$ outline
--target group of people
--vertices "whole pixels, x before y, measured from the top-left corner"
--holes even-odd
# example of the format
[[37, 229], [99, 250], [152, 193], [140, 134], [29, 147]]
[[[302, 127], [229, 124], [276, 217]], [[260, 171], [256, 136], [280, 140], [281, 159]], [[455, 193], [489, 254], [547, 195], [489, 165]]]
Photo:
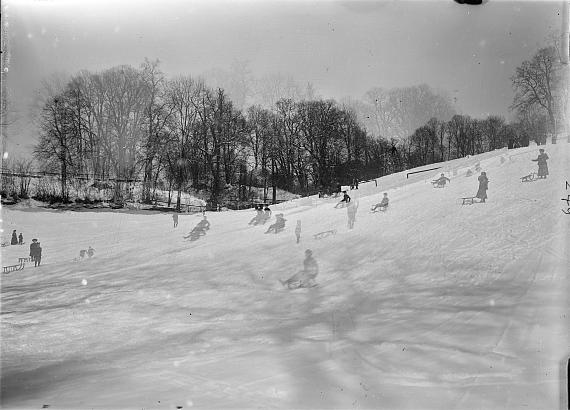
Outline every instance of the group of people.
[[11, 240], [11, 245], [20, 245], [24, 244], [24, 240], [22, 232], [18, 235], [16, 230], [13, 230]]
[[256, 205], [255, 209], [257, 213], [255, 217], [250, 220], [249, 225], [253, 225], [264, 224], [271, 218], [272, 212], [268, 205], [260, 205], [258, 206]]

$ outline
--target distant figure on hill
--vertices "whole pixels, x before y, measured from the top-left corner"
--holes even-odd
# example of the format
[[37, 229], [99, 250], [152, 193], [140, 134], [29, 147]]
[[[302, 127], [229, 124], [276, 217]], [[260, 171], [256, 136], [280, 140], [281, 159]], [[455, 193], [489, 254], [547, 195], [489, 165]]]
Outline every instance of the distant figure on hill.
[[24, 241], [23, 235], [21, 232], [18, 237], [18, 243], [19, 245], [23, 245]]
[[174, 212], [172, 216], [173, 220], [174, 228], [176, 228], [178, 224], [178, 213]]
[[486, 192], [488, 188], [488, 183], [489, 181], [486, 175], [485, 171], [484, 170], [478, 178], [479, 183], [479, 187], [476, 196], [478, 198], [484, 203], [485, 202], [487, 198], [487, 194]]
[[446, 177], [445, 176], [443, 172], [440, 177], [432, 182], [432, 185], [433, 183], [435, 187], [444, 187], [446, 184], [446, 182], [450, 182], [450, 179]]
[[305, 252], [305, 258], [303, 262], [304, 268], [300, 271], [288, 279], [284, 281], [279, 280], [282, 285], [286, 286], [290, 289], [301, 287], [311, 287], [316, 285], [315, 279], [319, 272], [318, 264], [312, 255], [312, 251], [308, 248]]
[[264, 222], [270, 219], [272, 214], [272, 212], [268, 205], [266, 205], [264, 209], [264, 216], [265, 220]]
[[335, 208], [339, 208], [337, 207], [343, 204], [343, 203], [348, 204], [351, 200], [350, 196], [348, 195], [346, 191], [343, 191], [343, 198], [340, 202], [335, 205]]
[[357, 209], [358, 209], [358, 201], [356, 202], [352, 202], [348, 203], [347, 208], [348, 227], [349, 229], [353, 229], [355, 221]]
[[37, 241], [37, 239], [32, 239], [32, 244], [30, 244], [30, 256], [34, 262], [35, 266], [39, 266], [41, 262], [42, 250], [41, 245], [40, 247], [40, 242]]
[[87, 251], [87, 254], [89, 258], [93, 257], [95, 252], [95, 251], [90, 245]]
[[284, 229], [286, 220], [284, 218], [282, 213], [278, 213], [280, 214], [276, 214], [276, 220], [274, 224], [270, 225], [266, 232], [264, 233], [268, 233], [273, 232], [276, 234], [280, 232]]
[[256, 225], [260, 223], [261, 223], [264, 218], [264, 214], [263, 209], [262, 207], [257, 207], [256, 205], [256, 216], [251, 219], [249, 223], [249, 225]]
[[538, 163], [538, 178], [543, 179], [545, 179], [549, 173], [547, 164], [547, 160], [549, 159], [548, 155], [545, 153], [544, 149], [539, 149], [539, 154], [537, 158], [531, 160]]
[[383, 198], [381, 202], [374, 205], [371, 209], [372, 212], [375, 212], [377, 208], [378, 209], [381, 211], [385, 211], [389, 204], [389, 200], [388, 195], [389, 194], [385, 193], [383, 194]]
[[18, 243], [18, 238], [16, 230], [13, 230], [12, 236], [11, 239], [11, 245], [17, 245]]
[[295, 230], [296, 239], [296, 243], [298, 243], [300, 242], [301, 228], [301, 220], [297, 220], [297, 222]]
[[200, 229], [204, 231], [209, 230], [210, 226], [210, 222], [208, 221], [206, 216], [204, 214], [203, 218], [197, 225]]

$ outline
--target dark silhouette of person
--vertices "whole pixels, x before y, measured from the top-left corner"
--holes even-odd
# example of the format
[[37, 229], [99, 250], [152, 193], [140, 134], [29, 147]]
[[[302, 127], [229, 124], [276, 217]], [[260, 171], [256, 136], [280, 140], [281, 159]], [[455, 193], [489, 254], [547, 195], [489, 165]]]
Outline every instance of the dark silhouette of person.
[[18, 237], [18, 243], [19, 245], [23, 245], [24, 241], [23, 235], [21, 232]]
[[175, 213], [172, 215], [174, 227], [177, 227], [178, 223], [178, 215], [179, 214]]
[[17, 230], [13, 230], [12, 236], [11, 239], [11, 245], [14, 245], [18, 244], [18, 237], [16, 231]]
[[35, 266], [39, 266], [41, 262], [42, 250], [41, 245], [40, 247], [40, 242], [37, 241], [37, 239], [32, 239], [32, 244], [30, 244], [30, 256], [32, 260], [35, 264]]
[[340, 202], [335, 205], [335, 209], [336, 208], [342, 204], [344, 204], [342, 203], [348, 204], [351, 200], [350, 196], [348, 195], [346, 191], [343, 191], [343, 198]]
[[539, 154], [537, 158], [531, 160], [538, 163], [538, 178], [543, 179], [545, 179], [549, 173], [547, 164], [547, 160], [549, 159], [548, 155], [545, 153], [544, 149], [539, 149]]
[[480, 199], [482, 203], [485, 203], [487, 198], [487, 194], [488, 184], [489, 181], [486, 175], [486, 172], [482, 171], [481, 174], [478, 178], [479, 183], [479, 187], [477, 192], [476, 197]]

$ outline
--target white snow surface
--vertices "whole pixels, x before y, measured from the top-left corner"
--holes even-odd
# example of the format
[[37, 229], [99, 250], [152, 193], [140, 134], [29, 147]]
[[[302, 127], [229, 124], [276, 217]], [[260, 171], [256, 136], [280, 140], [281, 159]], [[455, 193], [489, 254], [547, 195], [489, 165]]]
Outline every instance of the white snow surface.
[[[548, 145], [550, 177], [523, 184], [519, 178], [536, 168], [537, 147], [494, 152], [422, 168], [443, 168], [407, 176], [402, 172], [362, 184], [350, 194], [359, 205], [353, 230], [347, 227], [347, 210], [332, 208], [338, 199], [303, 198], [273, 207], [273, 217], [264, 225], [247, 225], [256, 213], [252, 210], [206, 214], [211, 228], [196, 240], [184, 239], [203, 216], [180, 214], [178, 228], [173, 227], [172, 215], [129, 211], [58, 211], [35, 208], [1, 209], [4, 239], [15, 229], [24, 233], [26, 245], [2, 247], [2, 266], [18, 263], [16, 258], [27, 256], [31, 238], [38, 238], [44, 251], [41, 265], [1, 276], [1, 408], [100, 409], [252, 408], [433, 409], [566, 409], [566, 361], [569, 355], [568, 310], [569, 216], [563, 213], [570, 174], [570, 144]], [[320, 267], [319, 287], [287, 291], [278, 283], [301, 268], [305, 249], [311, 249]], [[461, 206], [460, 197], [474, 195], [477, 189], [477, 163], [490, 179], [487, 203]], [[281, 211], [287, 221], [285, 230], [277, 234], [263, 233]], [[369, 208], [380, 200], [383, 192], [389, 192], [390, 206], [387, 212], [370, 213]], [[444, 189], [433, 189], [429, 181], [444, 171], [452, 180]], [[94, 258], [74, 261], [90, 245], [96, 250]], [[302, 221], [301, 241], [297, 245], [294, 232], [297, 219]], [[337, 233], [317, 239], [312, 235], [331, 230]]]

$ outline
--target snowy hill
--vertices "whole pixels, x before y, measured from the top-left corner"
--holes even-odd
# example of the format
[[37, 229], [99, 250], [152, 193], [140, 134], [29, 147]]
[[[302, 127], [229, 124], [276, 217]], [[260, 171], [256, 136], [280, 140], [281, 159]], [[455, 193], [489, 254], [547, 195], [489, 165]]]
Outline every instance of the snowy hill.
[[[272, 219], [263, 225], [247, 225], [256, 214], [251, 210], [207, 214], [210, 227], [202, 236], [189, 236], [202, 215], [181, 215], [176, 229], [171, 216], [126, 212], [67, 212], [32, 209], [2, 209], [4, 236], [15, 229], [24, 233], [26, 243], [37, 237], [43, 249], [42, 265], [2, 275], [2, 408], [98, 409], [276, 408], [465, 409], [564, 408], [564, 371], [569, 353], [567, 280], [570, 215], [562, 213], [570, 171], [570, 145], [548, 145], [550, 177], [523, 184], [519, 178], [536, 168], [537, 147], [493, 152], [423, 168], [443, 168], [406, 176], [411, 170], [363, 184], [350, 195], [359, 205], [353, 230], [347, 227], [347, 209], [334, 209], [335, 199], [304, 198], [274, 206]], [[305, 250], [310, 248], [320, 267], [318, 288], [287, 291], [277, 282], [301, 269]], [[478, 165], [490, 178], [488, 203], [462, 206], [458, 198], [476, 194]], [[28, 245], [2, 247], [2, 265], [7, 266], [28, 255]], [[285, 230], [277, 235], [264, 233], [280, 211], [287, 220]], [[389, 192], [389, 211], [370, 214], [369, 208], [380, 200], [383, 192]], [[433, 189], [429, 181], [444, 171], [451, 181], [445, 189]], [[73, 261], [89, 245], [97, 251], [92, 259]], [[298, 219], [303, 224], [300, 243], [296, 243], [294, 230]]]

